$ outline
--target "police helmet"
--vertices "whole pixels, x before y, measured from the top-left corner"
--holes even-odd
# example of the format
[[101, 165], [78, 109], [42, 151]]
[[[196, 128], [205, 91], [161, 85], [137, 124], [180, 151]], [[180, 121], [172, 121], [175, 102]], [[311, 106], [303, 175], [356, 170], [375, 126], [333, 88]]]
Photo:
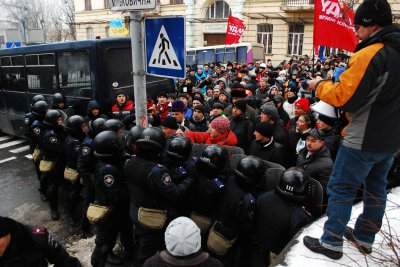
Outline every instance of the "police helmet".
[[124, 141], [122, 137], [115, 132], [109, 130], [99, 133], [94, 139], [94, 155], [99, 158], [103, 158], [117, 156], [121, 155], [126, 146]]
[[42, 118], [44, 118], [46, 114], [46, 113], [49, 109], [50, 108], [46, 101], [38, 101], [33, 105], [32, 110], [32, 114], [33, 114]]
[[256, 157], [252, 156], [249, 156], [242, 158], [239, 162], [235, 170], [234, 169], [235, 178], [238, 183], [238, 184], [245, 185], [253, 186], [259, 184], [266, 170], [264, 162], [260, 159]]
[[55, 93], [53, 96], [53, 98], [52, 103], [53, 107], [58, 107], [56, 106], [60, 103], [62, 103], [66, 104], [66, 98], [63, 94], [59, 93]]
[[89, 122], [88, 126], [90, 135], [93, 136], [95, 136], [103, 130], [104, 123], [107, 121], [103, 118], [98, 118], [94, 120]]
[[75, 135], [79, 135], [83, 133], [81, 128], [85, 121], [83, 117], [79, 115], [74, 115], [67, 119], [66, 128], [69, 133]]
[[201, 157], [197, 161], [200, 166], [204, 166], [207, 169], [211, 169], [215, 171], [219, 171], [223, 169], [227, 161], [228, 157], [228, 153], [226, 149], [224, 147], [216, 145], [209, 145], [211, 146], [207, 146], [203, 152]]
[[62, 116], [61, 113], [57, 110], [48, 110], [43, 121], [43, 123], [49, 126], [51, 126], [55, 127], [59, 126], [58, 123], [58, 119], [63, 117]]
[[279, 184], [276, 188], [276, 192], [280, 195], [290, 200], [300, 202], [306, 199], [307, 188], [306, 187], [309, 177], [300, 169], [293, 167], [283, 172], [280, 178]]
[[108, 130], [112, 131], [117, 132], [123, 128], [125, 127], [123, 123], [119, 120], [115, 119], [110, 119], [106, 121], [103, 126], [103, 130]]
[[165, 146], [166, 142], [166, 138], [164, 134], [160, 128], [152, 127], [143, 130], [141, 137], [136, 141], [136, 145], [140, 151], [141, 150], [148, 151], [156, 153], [162, 152]]
[[39, 94], [40, 95], [37, 95], [33, 96], [31, 106], [33, 107], [36, 102], [41, 101], [45, 101], [45, 97], [44, 96]]
[[191, 141], [187, 138], [179, 137], [174, 137], [168, 145], [166, 150], [166, 154], [171, 157], [178, 160], [187, 160], [189, 157], [192, 151], [192, 145]]
[[136, 143], [136, 141], [140, 139], [142, 135], [144, 129], [145, 129], [144, 127], [140, 125], [135, 125], [137, 126], [132, 127], [129, 132], [127, 138], [127, 146], [130, 147], [131, 147], [131, 145]]

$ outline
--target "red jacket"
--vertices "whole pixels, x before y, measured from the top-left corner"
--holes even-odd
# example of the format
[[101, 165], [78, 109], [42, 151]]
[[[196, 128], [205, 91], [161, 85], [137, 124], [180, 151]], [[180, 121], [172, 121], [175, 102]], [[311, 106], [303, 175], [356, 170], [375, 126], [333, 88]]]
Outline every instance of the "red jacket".
[[156, 109], [159, 114], [161, 121], [162, 123], [164, 119], [164, 118], [168, 116], [169, 116], [169, 112], [170, 108], [167, 102], [166, 104], [162, 105], [158, 104], [156, 105]]
[[232, 146], [236, 146], [237, 144], [237, 139], [233, 131], [229, 130], [229, 131], [225, 133], [214, 138], [211, 137], [210, 132], [199, 132], [185, 131], [185, 135], [193, 142], [195, 143], [214, 144]]
[[115, 104], [112, 106], [112, 110], [113, 118], [117, 119], [121, 119], [130, 114], [134, 107], [134, 104], [132, 100], [128, 100], [123, 106], [119, 106], [118, 104]]

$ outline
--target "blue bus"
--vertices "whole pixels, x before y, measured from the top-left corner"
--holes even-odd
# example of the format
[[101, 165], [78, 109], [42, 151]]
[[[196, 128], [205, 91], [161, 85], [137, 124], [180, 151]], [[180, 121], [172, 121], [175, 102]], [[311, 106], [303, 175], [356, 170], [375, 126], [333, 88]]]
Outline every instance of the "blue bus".
[[[0, 50], [0, 130], [5, 133], [21, 136], [24, 130], [24, 115], [30, 111], [30, 104], [33, 96], [39, 94], [44, 95], [48, 103], [52, 103], [52, 95], [58, 91], [67, 97], [67, 104], [73, 106], [76, 114], [86, 115], [87, 103], [92, 99], [98, 100], [104, 112], [108, 112], [115, 101], [114, 94], [116, 90], [123, 90], [133, 99], [132, 59], [130, 38], [109, 38], [104, 39], [55, 43], [21, 47]], [[169, 91], [173, 90], [173, 81], [169, 79], [147, 75], [147, 93], [154, 97], [159, 89]]]
[[264, 46], [263, 44], [253, 43], [237, 43], [239, 44], [207, 46], [203, 47], [189, 48], [186, 51], [186, 64], [193, 65], [202, 65], [213, 62], [220, 62], [224, 63], [229, 62], [248, 63], [258, 61], [265, 61]]

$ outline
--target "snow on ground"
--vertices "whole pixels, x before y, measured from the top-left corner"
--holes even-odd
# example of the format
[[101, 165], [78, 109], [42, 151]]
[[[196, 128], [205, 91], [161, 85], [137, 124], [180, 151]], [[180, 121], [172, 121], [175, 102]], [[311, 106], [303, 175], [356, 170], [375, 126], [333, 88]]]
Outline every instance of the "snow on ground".
[[[290, 249], [285, 256], [285, 266], [301, 267], [300, 266], [314, 267], [349, 266], [366, 266], [370, 267], [375, 266], [399, 266], [400, 260], [400, 188], [395, 188], [388, 196], [385, 216], [383, 220], [383, 226], [380, 232], [377, 234], [372, 254], [364, 256], [359, 252], [357, 248], [346, 240], [343, 248], [344, 256], [339, 260], [332, 260], [320, 254], [315, 253], [307, 249], [303, 244], [303, 237], [307, 235], [314, 237], [320, 237], [323, 232], [323, 227], [326, 217], [323, 217], [308, 227], [303, 229], [301, 233], [297, 236], [297, 242]], [[353, 227], [358, 216], [362, 211], [362, 203], [359, 203], [353, 207], [351, 219], [348, 225]]]
[[[314, 267], [348, 266], [352, 267], [357, 266], [366, 266], [370, 267], [375, 266], [398, 266], [400, 254], [400, 188], [396, 188], [388, 196], [386, 211], [386, 215], [384, 219], [383, 226], [376, 238], [372, 254], [364, 257], [355, 246], [345, 240], [343, 251], [345, 255], [339, 260], [334, 261], [322, 255], [309, 251], [303, 244], [303, 236], [308, 235], [315, 237], [320, 237], [326, 217], [322, 218], [303, 230], [297, 238], [296, 244], [286, 253], [285, 260], [286, 266], [301, 267], [301, 266]], [[94, 242], [95, 237], [87, 239], [81, 239], [77, 236], [73, 236], [66, 242], [71, 245], [66, 245], [68, 253], [73, 256], [77, 257], [81, 262], [83, 267], [90, 267], [90, 258], [95, 245]], [[355, 220], [362, 211], [362, 202], [353, 207], [351, 219], [349, 226], [354, 226]], [[392, 243], [389, 237], [392, 236]], [[399, 256], [395, 256], [395, 251]]]

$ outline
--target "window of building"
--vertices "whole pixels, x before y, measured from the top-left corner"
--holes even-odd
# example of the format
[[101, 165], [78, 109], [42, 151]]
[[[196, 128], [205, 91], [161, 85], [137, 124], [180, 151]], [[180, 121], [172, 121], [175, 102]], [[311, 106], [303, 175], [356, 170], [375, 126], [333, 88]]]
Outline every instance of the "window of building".
[[25, 58], [27, 77], [28, 88], [31, 93], [50, 94], [54, 94], [57, 90], [56, 73], [54, 54], [33, 54], [31, 55], [26, 55]]
[[184, 3], [183, 0], [170, 0], [170, 3], [171, 5], [182, 4]]
[[272, 54], [272, 47], [273, 29], [273, 25], [271, 24], [261, 24], [257, 25], [257, 42], [263, 44], [264, 44], [264, 53], [268, 54]]
[[87, 39], [94, 39], [94, 33], [93, 28], [89, 27], [86, 29], [87, 35]]
[[91, 98], [92, 94], [91, 89], [91, 81], [89, 61], [89, 56], [88, 51], [74, 51], [72, 52], [64, 52], [57, 55], [59, 74], [59, 81], [60, 89], [68, 96]]
[[231, 13], [230, 7], [229, 6], [226, 2], [222, 1], [216, 1], [211, 5], [209, 7], [206, 16], [206, 18], [211, 19], [227, 19]]
[[92, 9], [91, 0], [85, 0], [85, 11], [91, 11]]
[[2, 81], [2, 86], [4, 90], [26, 92], [26, 85], [27, 85], [24, 67], [24, 60], [23, 56], [14, 56], [12, 57], [3, 57], [0, 59], [1, 63], [1, 67], [2, 73], [1, 77]]
[[104, 0], [104, 8], [106, 9], [110, 9], [109, 0]]
[[288, 47], [287, 53], [291, 55], [302, 55], [303, 44], [304, 38], [304, 25], [298, 24], [290, 24], [289, 26]]

